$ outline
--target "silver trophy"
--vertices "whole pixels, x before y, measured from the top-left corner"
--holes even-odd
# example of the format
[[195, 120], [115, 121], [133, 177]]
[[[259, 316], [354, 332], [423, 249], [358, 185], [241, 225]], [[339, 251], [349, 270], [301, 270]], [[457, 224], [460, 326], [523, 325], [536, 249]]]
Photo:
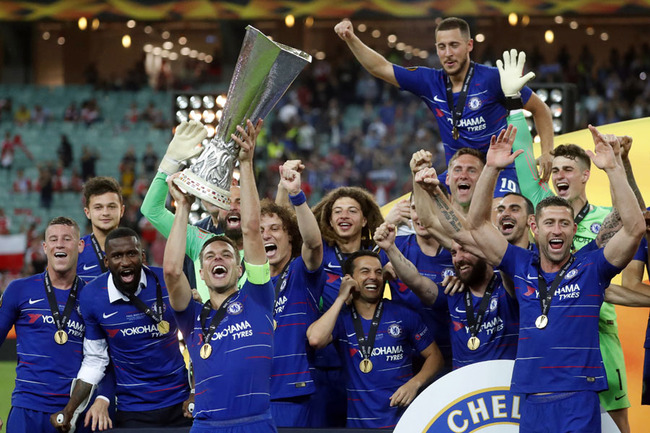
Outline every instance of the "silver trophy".
[[239, 150], [239, 146], [231, 137], [238, 125], [244, 126], [245, 120], [250, 119], [254, 124], [259, 118], [263, 119], [277, 103], [297, 76], [311, 60], [311, 56], [304, 52], [273, 41], [252, 26], [246, 26], [246, 33], [230, 85], [222, 116], [212, 139], [196, 161], [181, 174], [174, 182], [184, 191], [226, 210], [230, 210], [230, 189], [233, 173]]

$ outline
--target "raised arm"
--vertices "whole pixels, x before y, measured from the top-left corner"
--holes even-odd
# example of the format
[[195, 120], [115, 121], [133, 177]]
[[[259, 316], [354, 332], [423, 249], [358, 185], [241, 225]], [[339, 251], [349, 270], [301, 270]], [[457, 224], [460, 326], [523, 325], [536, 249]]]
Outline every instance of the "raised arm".
[[602, 134], [593, 126], [589, 125], [594, 143], [595, 152], [588, 150], [586, 152], [597, 167], [605, 171], [609, 179], [612, 198], [612, 202], [615, 208], [625, 210], [620, 213], [622, 228], [609, 241], [604, 249], [605, 258], [613, 265], [621, 268], [626, 266], [631, 261], [645, 231], [645, 222], [636, 198], [628, 182], [623, 165], [615, 155], [613, 146], [618, 144], [618, 138], [611, 134]]
[[239, 155], [240, 169], [241, 209], [241, 225], [243, 238], [244, 258], [247, 263], [254, 265], [263, 265], [267, 263], [267, 259], [260, 230], [260, 202], [254, 175], [253, 158], [257, 136], [261, 130], [263, 123], [260, 118], [255, 125], [248, 119], [246, 131], [241, 126], [237, 127], [238, 135], [232, 133], [232, 137], [240, 147]]
[[468, 214], [467, 222], [474, 240], [488, 262], [495, 266], [499, 264], [508, 246], [508, 242], [492, 223], [490, 216], [490, 203], [500, 170], [508, 166], [522, 151], [511, 153], [513, 143], [516, 135], [517, 129], [510, 125], [506, 129], [501, 131], [497, 137], [492, 136], [489, 149], [486, 158], [486, 164], [478, 180]]
[[553, 149], [554, 133], [550, 108], [533, 92], [524, 107], [524, 108], [532, 113], [536, 129], [540, 137], [541, 154], [537, 161], [539, 168], [540, 179], [542, 183], [546, 183], [550, 179], [553, 158], [551, 152]]
[[645, 202], [635, 179], [630, 159], [629, 158], [629, 154], [631, 150], [633, 139], [629, 136], [619, 136], [618, 138], [621, 148], [621, 160], [626, 173], [628, 182], [633, 191], [641, 209], [645, 211], [646, 207]]
[[370, 74], [387, 82], [395, 86], [399, 86], [395, 76], [392, 63], [387, 60], [381, 55], [366, 45], [355, 35], [353, 25], [349, 20], [345, 19], [337, 24], [334, 29], [337, 34], [348, 46], [356, 58], [361, 64]]
[[192, 293], [190, 285], [183, 271], [183, 267], [186, 245], [187, 229], [192, 199], [181, 191], [172, 181], [179, 175], [169, 176], [168, 185], [171, 194], [176, 203], [176, 211], [170, 233], [165, 248], [163, 263], [164, 278], [169, 295], [170, 306], [176, 311], [184, 311], [189, 304], [192, 298]]
[[375, 230], [373, 238], [377, 246], [386, 252], [389, 259], [398, 278], [405, 284], [420, 298], [422, 302], [428, 305], [432, 305], [436, 300], [438, 296], [438, 287], [431, 279], [421, 275], [415, 265], [407, 259], [395, 245], [396, 229], [394, 225], [385, 222]]
[[338, 295], [330, 308], [317, 320], [309, 326], [306, 333], [310, 346], [319, 349], [328, 345], [333, 339], [332, 335], [339, 313], [345, 304], [354, 292], [359, 290], [357, 282], [349, 275], [346, 275], [341, 278], [341, 283]]
[[[287, 208], [291, 204], [289, 200], [288, 193], [282, 182], [282, 178], [281, 176], [279, 181], [275, 199], [275, 203], [282, 206], [287, 206]], [[285, 167], [297, 171], [300, 175], [305, 167], [301, 160], [288, 160], [282, 165]]]
[[293, 169], [285, 163], [280, 167], [281, 183], [282, 187], [288, 192], [288, 197], [295, 210], [299, 229], [303, 241], [302, 246], [301, 255], [307, 268], [312, 271], [318, 269], [321, 265], [323, 257], [323, 250], [322, 239], [319, 227], [315, 217], [307, 203], [305, 195], [301, 188], [301, 176], [299, 172]]
[[[532, 112], [541, 139], [542, 155], [536, 160], [533, 153], [532, 140], [526, 121], [521, 110], [512, 110], [507, 122], [517, 127], [520, 131], [514, 145], [514, 150], [525, 149], [525, 155], [514, 160], [522, 194], [531, 200], [534, 206], [545, 197], [552, 194], [547, 183], [551, 173], [552, 161], [551, 152], [553, 148], [553, 130], [550, 110], [536, 94], [532, 93], [524, 108]], [[524, 67], [526, 58], [525, 53], [513, 49], [503, 53], [503, 60], [497, 60], [501, 86], [505, 96], [514, 105], [521, 105], [520, 91], [535, 75], [532, 71], [523, 76]], [[541, 176], [537, 169], [538, 164], [540, 168]]]
[[[435, 211], [433, 202], [428, 192], [422, 188], [422, 186], [413, 180], [413, 203], [417, 212], [420, 222], [427, 230], [443, 247], [449, 249], [451, 246], [452, 237], [447, 230], [447, 227], [443, 225]], [[421, 170], [431, 167], [432, 155], [429, 151], [419, 150], [413, 154], [409, 164], [413, 178], [415, 179], [415, 175]]]

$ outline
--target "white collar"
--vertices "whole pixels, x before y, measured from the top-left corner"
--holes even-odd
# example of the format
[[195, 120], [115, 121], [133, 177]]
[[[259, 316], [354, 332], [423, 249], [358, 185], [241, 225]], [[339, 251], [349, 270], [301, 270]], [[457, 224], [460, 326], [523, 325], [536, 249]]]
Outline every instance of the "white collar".
[[[129, 301], [128, 297], [118, 290], [114, 283], [112, 273], [109, 272], [107, 279], [107, 286], [109, 298], [109, 302], [113, 303], [118, 300]], [[147, 284], [147, 280], [146, 275], [143, 268], [142, 268], [140, 277], [140, 281], [138, 285], [138, 289], [136, 290], [135, 295], [136, 296], [140, 293], [143, 288], [146, 288]]]

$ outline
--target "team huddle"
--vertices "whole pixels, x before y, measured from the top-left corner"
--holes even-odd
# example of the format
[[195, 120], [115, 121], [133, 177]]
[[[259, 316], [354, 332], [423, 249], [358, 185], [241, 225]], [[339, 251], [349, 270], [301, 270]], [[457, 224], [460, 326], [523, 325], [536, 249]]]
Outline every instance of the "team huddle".
[[[437, 117], [447, 156], [447, 173], [437, 173], [426, 149], [412, 155], [413, 193], [383, 216], [371, 193], [359, 187], [340, 187], [329, 192], [311, 209], [301, 188], [304, 165], [296, 159], [280, 166], [276, 201], [258, 199], [253, 158], [262, 120], [251, 119], [231, 137], [240, 148], [238, 174], [230, 188], [230, 211], [203, 202], [209, 216], [192, 226], [189, 216], [194, 200], [173, 182], [208, 133], [201, 123], [192, 120], [179, 125], [142, 204], [141, 212], [167, 240], [162, 268], [148, 266], [138, 234], [119, 225], [124, 209], [119, 185], [113, 178], [95, 177], [84, 185], [85, 212], [93, 231], [81, 238], [78, 223], [64, 216], [49, 221], [43, 245], [49, 264], [44, 273], [10, 283], [0, 302], [0, 344], [15, 325], [18, 345], [17, 378], [7, 425], [9, 432], [89, 431], [122, 428], [191, 426], [191, 432], [274, 432], [279, 427], [393, 428], [421, 389], [451, 370], [485, 360], [515, 359], [511, 391], [522, 395], [520, 432], [600, 432], [602, 404], [622, 432], [629, 432], [625, 370], [612, 303], [630, 306], [650, 306], [641, 281], [647, 258], [645, 207], [628, 162], [632, 139], [602, 133], [592, 126], [593, 151], [565, 143], [554, 148], [549, 109], [525, 84], [534, 74], [523, 75], [525, 56], [512, 49], [494, 69], [469, 61], [473, 42], [465, 21], [449, 17], [436, 28], [436, 43], [443, 70], [396, 67], [360, 41], [347, 19], [334, 28], [364, 68], [375, 76], [421, 97]], [[585, 190], [592, 164], [608, 175], [613, 209], [589, 204]], [[522, 110], [532, 111], [541, 138], [542, 155], [535, 161], [532, 140]], [[174, 214], [164, 206], [169, 193], [175, 205]], [[622, 285], [609, 284], [625, 268]]]

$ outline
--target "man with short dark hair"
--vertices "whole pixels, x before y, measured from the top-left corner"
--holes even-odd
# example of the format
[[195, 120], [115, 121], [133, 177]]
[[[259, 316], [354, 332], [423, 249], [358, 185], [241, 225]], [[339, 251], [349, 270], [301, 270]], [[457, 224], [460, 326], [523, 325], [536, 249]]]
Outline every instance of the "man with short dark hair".
[[[78, 296], [85, 283], [76, 276], [77, 259], [84, 246], [79, 237], [79, 228], [76, 222], [66, 217], [58, 217], [49, 222], [45, 232], [43, 247], [48, 260], [48, 266], [45, 272], [11, 282], [0, 299], [0, 346], [8, 333], [15, 324], [18, 348], [18, 360], [16, 370], [16, 381], [11, 403], [12, 407], [7, 422], [7, 431], [14, 433], [55, 432], [49, 421], [50, 415], [65, 403], [70, 392], [72, 379], [81, 365], [85, 324], [78, 311]], [[83, 430], [83, 418], [76, 423], [79, 432]]]
[[108, 177], [95, 177], [88, 180], [83, 186], [84, 206], [84, 212], [91, 225], [91, 233], [82, 238], [85, 244], [84, 250], [79, 256], [77, 268], [77, 274], [82, 278], [89, 281], [107, 271], [104, 262], [104, 255], [105, 239], [109, 232], [119, 226], [125, 208], [120, 185], [115, 179]]
[[[337, 346], [346, 372], [348, 400], [347, 427], [366, 428], [393, 428], [408, 405], [412, 402], [420, 388], [429, 382], [443, 365], [444, 361], [431, 333], [416, 313], [402, 305], [383, 298], [383, 271], [379, 255], [371, 251], [360, 250], [351, 254], [344, 264], [340, 290], [333, 304], [307, 331], [309, 342], [313, 347], [321, 348], [334, 341]], [[413, 377], [412, 358], [419, 352], [425, 359], [420, 372]], [[351, 298], [349, 307], [344, 305]]]
[[239, 156], [241, 179], [241, 206], [243, 243], [247, 280], [238, 291], [238, 281], [243, 271], [235, 244], [227, 237], [213, 236], [204, 243], [200, 255], [200, 273], [209, 290], [209, 298], [202, 304], [193, 300], [190, 285], [181, 271], [187, 238], [189, 213], [192, 200], [173, 183], [175, 176], [168, 178], [168, 186], [177, 206], [176, 212], [165, 250], [164, 263], [164, 276], [169, 288], [171, 306], [177, 323], [184, 336], [192, 361], [196, 385], [193, 432], [277, 432], [270, 410], [270, 377], [273, 353], [273, 320], [274, 290], [270, 280], [270, 269], [260, 229], [260, 204], [253, 171], [253, 158], [256, 139], [262, 127], [261, 119], [255, 126], [248, 119], [246, 131], [240, 125], [231, 137], [240, 147]]
[[[105, 241], [106, 250], [105, 265], [110, 270], [87, 285], [80, 299], [80, 308], [87, 327], [84, 342], [84, 356], [70, 400], [63, 410], [52, 416], [52, 424], [66, 432], [69, 427], [69, 421], [79, 402], [83, 401], [104, 375], [104, 368], [110, 359], [114, 366], [116, 384], [117, 410], [115, 416], [115, 428], [130, 428], [186, 426], [192, 423], [184, 417], [183, 402], [189, 398], [189, 389], [185, 364], [179, 349], [178, 330], [174, 322], [169, 298], [160, 268], [148, 268], [143, 265], [143, 251], [137, 234], [131, 228], [121, 227], [110, 232]], [[63, 414], [62, 421], [57, 419], [58, 414]]]
[[[472, 62], [470, 56], [473, 46], [468, 24], [462, 19], [451, 17], [441, 21], [435, 32], [437, 54], [442, 65], [442, 70], [420, 67], [406, 68], [393, 64], [366, 45], [355, 35], [352, 23], [346, 19], [337, 24], [334, 29], [337, 34], [348, 46], [356, 58], [370, 74], [402, 89], [410, 91], [423, 100], [436, 117], [448, 165], [452, 155], [460, 148], [468, 147], [480, 150], [484, 155], [487, 151], [490, 137], [506, 127], [508, 97], [520, 95], [526, 109], [532, 113], [541, 138], [542, 154], [539, 159], [543, 179], [547, 179], [550, 174], [551, 151], [553, 147], [553, 128], [550, 110], [529, 87], [524, 87], [513, 95], [503, 93], [497, 69]], [[511, 166], [501, 174], [494, 196], [499, 197], [509, 191], [518, 192], [516, 170]]]

